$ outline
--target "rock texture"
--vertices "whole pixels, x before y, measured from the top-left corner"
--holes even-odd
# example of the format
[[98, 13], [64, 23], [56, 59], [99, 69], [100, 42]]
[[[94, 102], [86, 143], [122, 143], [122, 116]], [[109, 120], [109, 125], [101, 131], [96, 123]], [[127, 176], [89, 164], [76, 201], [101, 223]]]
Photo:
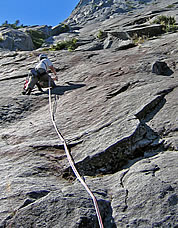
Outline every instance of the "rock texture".
[[[126, 227], [134, 228], [169, 227], [177, 227], [178, 175], [177, 159], [178, 141], [177, 127], [178, 123], [177, 115], [178, 111], [177, 99], [178, 91], [178, 56], [177, 33], [169, 32], [147, 39], [137, 45], [133, 44], [132, 39], [128, 32], [134, 24], [136, 30], [141, 25], [145, 26], [144, 18], [147, 13], [146, 9], [144, 16], [132, 15], [121, 15], [113, 19], [84, 26], [70, 34], [80, 38], [80, 45], [76, 51], [50, 51], [48, 54], [58, 72], [59, 80], [52, 92], [52, 97], [56, 122], [61, 132], [66, 139], [77, 168], [96, 197], [98, 201], [103, 222], [105, 228]], [[24, 81], [28, 74], [28, 70], [36, 64], [38, 54], [43, 51], [40, 49], [35, 51], [13, 51], [1, 50], [0, 55], [0, 81], [1, 85], [0, 118], [0, 227], [66, 227], [95, 228], [99, 227], [93, 204], [88, 194], [83, 187], [75, 178], [67, 160], [63, 147], [54, 130], [50, 117], [48, 99], [48, 88], [42, 93], [35, 89], [29, 97], [21, 95]], [[168, 75], [161, 71], [158, 75], [152, 71], [154, 64], [159, 62], [165, 62], [172, 73]], [[125, 40], [121, 38], [121, 32], [132, 45], [119, 49], [119, 43]], [[103, 48], [110, 35], [119, 39], [107, 48]], [[174, 1], [174, 7], [169, 8], [169, 13], [177, 17], [177, 3]], [[96, 35], [101, 29], [105, 34], [102, 40], [98, 39]], [[150, 16], [155, 16], [156, 10], [166, 2], [162, 1], [160, 5], [153, 5], [155, 10]], [[126, 28], [121, 31], [115, 29], [119, 26]], [[92, 49], [96, 43], [101, 46]]]
[[33, 44], [32, 40], [30, 36], [24, 33], [23, 32], [16, 29], [4, 27], [1, 27], [0, 30], [1, 41], [0, 42], [0, 47], [4, 49], [8, 49], [12, 51], [15, 50], [23, 50], [28, 51], [33, 50], [34, 47]]
[[86, 24], [91, 24], [93, 21], [98, 22], [106, 21], [114, 18], [118, 18], [118, 15], [127, 15], [128, 11], [130, 15], [135, 14], [135, 11], [138, 15], [143, 14], [144, 16], [145, 10], [150, 11], [154, 10], [156, 12], [161, 11], [165, 11], [169, 10], [169, 7], [173, 5], [174, 3], [178, 4], [175, 0], [170, 0], [169, 2], [163, 1], [141, 0], [88, 0], [80, 0], [78, 4], [69, 17], [65, 21], [66, 23], [71, 25], [74, 26], [78, 26]]

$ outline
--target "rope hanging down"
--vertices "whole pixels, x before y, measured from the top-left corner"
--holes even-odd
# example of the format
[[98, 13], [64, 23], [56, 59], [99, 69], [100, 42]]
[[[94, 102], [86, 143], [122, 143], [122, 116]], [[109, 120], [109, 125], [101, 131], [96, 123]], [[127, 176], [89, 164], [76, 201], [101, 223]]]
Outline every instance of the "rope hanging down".
[[97, 216], [100, 228], [104, 228], [102, 221], [102, 220], [99, 209], [97, 201], [95, 197], [89, 188], [80, 175], [75, 166], [70, 154], [69, 150], [67, 146], [67, 144], [64, 138], [58, 129], [55, 122], [54, 113], [52, 109], [51, 89], [50, 81], [49, 79], [49, 104], [51, 119], [54, 127], [56, 131], [58, 136], [62, 142], [64, 146], [65, 151], [70, 165], [74, 173], [77, 178], [81, 183], [84, 187], [91, 197], [93, 201]]

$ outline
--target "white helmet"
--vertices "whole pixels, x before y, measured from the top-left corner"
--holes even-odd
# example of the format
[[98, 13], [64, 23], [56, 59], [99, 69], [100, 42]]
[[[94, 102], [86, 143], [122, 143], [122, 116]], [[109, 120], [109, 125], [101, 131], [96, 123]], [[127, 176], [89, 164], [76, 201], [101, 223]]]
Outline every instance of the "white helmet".
[[47, 55], [45, 54], [40, 54], [39, 57], [40, 60], [48, 58], [47, 57]]

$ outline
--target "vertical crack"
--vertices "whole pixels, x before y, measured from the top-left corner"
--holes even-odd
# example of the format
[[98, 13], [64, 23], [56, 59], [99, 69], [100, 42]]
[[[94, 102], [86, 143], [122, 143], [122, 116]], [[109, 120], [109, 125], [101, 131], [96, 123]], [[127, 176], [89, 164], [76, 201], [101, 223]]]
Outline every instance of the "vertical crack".
[[125, 212], [127, 210], [128, 206], [127, 202], [128, 200], [128, 196], [129, 192], [127, 188], [125, 188], [124, 183], [124, 179], [125, 175], [129, 172], [129, 169], [126, 170], [126, 171], [122, 173], [122, 175], [120, 179], [120, 183], [122, 187], [125, 191], [125, 201], [124, 199], [125, 207], [123, 208], [123, 212]]

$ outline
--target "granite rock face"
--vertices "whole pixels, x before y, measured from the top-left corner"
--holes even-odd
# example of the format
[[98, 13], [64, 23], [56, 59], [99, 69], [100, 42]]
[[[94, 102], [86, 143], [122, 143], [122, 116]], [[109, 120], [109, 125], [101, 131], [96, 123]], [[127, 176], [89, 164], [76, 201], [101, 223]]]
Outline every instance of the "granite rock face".
[[[120, 38], [108, 48], [91, 49], [96, 40], [101, 46], [111, 33], [115, 38], [122, 34], [116, 28], [120, 26], [125, 27], [124, 33], [129, 41], [133, 41], [128, 32], [132, 26], [139, 27], [142, 16], [133, 15], [122, 15], [117, 18], [81, 27], [77, 33], [73, 31], [72, 35], [78, 35], [81, 39], [80, 45], [76, 51], [50, 51], [48, 55], [58, 72], [59, 80], [56, 87], [52, 91], [52, 100], [56, 123], [67, 142], [78, 170], [93, 193], [97, 198], [104, 226], [108, 228], [123, 227], [139, 228], [164, 227], [177, 227], [178, 175], [177, 159], [178, 155], [178, 121], [177, 117], [178, 109], [177, 99], [178, 93], [178, 55], [177, 36], [176, 32], [165, 33], [145, 40], [141, 43], [128, 46], [124, 48], [118, 48]], [[24, 82], [28, 74], [28, 70], [37, 63], [39, 54], [43, 51], [39, 49], [34, 51], [0, 51], [0, 82], [1, 86], [0, 95], [0, 204], [0, 227], [51, 227], [66, 227], [95, 228], [99, 227], [92, 200], [81, 184], [76, 179], [69, 165], [62, 143], [58, 138], [52, 124], [50, 117], [47, 87], [44, 93], [39, 92], [36, 87], [30, 96], [21, 95]], [[163, 70], [158, 74], [152, 70], [155, 62], [163, 62], [173, 72], [167, 76]], [[97, 40], [96, 35], [99, 30], [105, 31], [104, 40]], [[171, 14], [177, 15], [177, 2], [170, 10]], [[155, 5], [155, 11], [160, 6]]]
[[29, 26], [19, 29], [20, 30], [26, 33], [27, 33], [31, 30], [39, 32], [43, 34], [45, 38], [46, 37], [47, 38], [51, 36], [52, 26], [43, 25], [41, 26]]
[[71, 14], [65, 21], [68, 25], [69, 24], [73, 26], [78, 26], [86, 24], [91, 24], [93, 21], [98, 22], [106, 21], [118, 17], [118, 15], [126, 15], [129, 11], [129, 15], [130, 14], [137, 12], [138, 15], [143, 13], [143, 16], [145, 12], [145, 8], [149, 11], [151, 11], [155, 9], [155, 4], [156, 6], [156, 11], [165, 11], [169, 9], [176, 1], [172, 0], [169, 1], [169, 3], [165, 1], [159, 1], [161, 0], [156, 1], [150, 0], [129, 0], [131, 1], [123, 0], [80, 0], [78, 4], [75, 8]]
[[17, 50], [21, 50], [28, 51], [33, 50], [34, 47], [33, 44], [31, 37], [28, 34], [24, 33], [23, 32], [16, 29], [5, 27], [1, 27], [0, 30], [1, 39], [0, 43], [0, 47], [4, 49], [8, 49], [12, 51]]

